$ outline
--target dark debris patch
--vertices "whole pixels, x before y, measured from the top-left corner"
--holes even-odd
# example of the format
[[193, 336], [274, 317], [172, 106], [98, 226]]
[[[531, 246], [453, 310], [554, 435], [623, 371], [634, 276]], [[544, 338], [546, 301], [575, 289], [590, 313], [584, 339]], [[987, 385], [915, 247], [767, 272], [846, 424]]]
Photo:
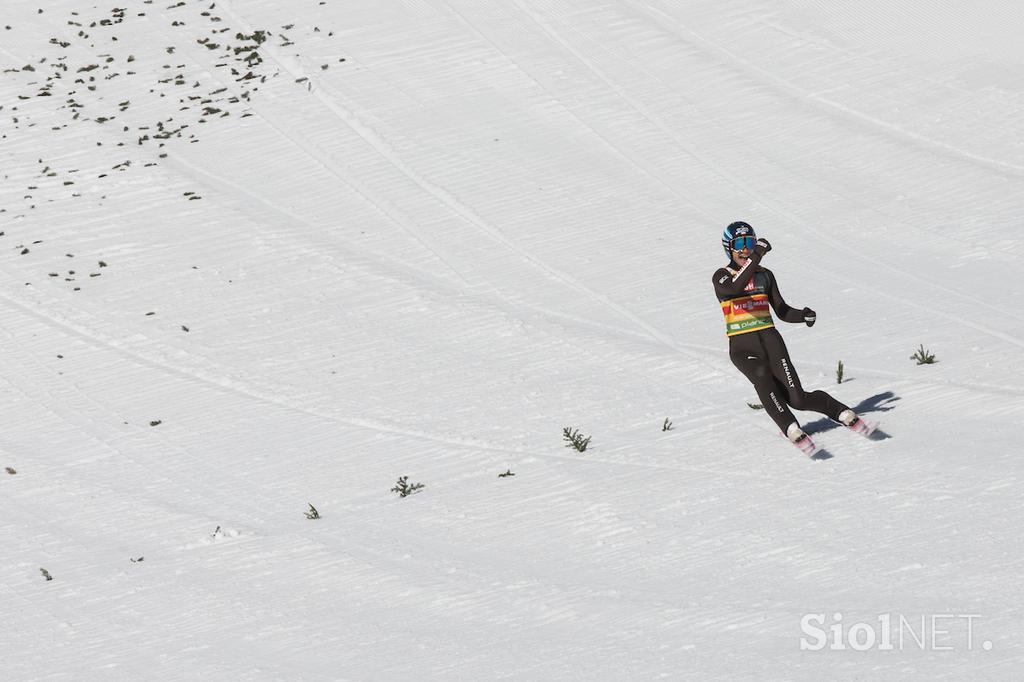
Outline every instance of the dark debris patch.
[[[216, 119], [234, 116], [245, 119], [254, 115], [251, 109], [263, 83], [282, 73], [269, 55], [273, 45], [289, 46], [316, 35], [316, 41], [323, 41], [320, 26], [310, 27], [291, 22], [282, 25], [277, 33], [262, 29], [246, 32], [234, 30], [215, 14], [216, 2], [200, 7], [182, 0], [165, 5], [172, 16], [129, 11], [123, 7], [100, 10], [71, 11], [66, 23], [70, 28], [64, 36], [48, 38], [45, 56], [31, 63], [3, 70], [25, 80], [25, 90], [9, 103], [0, 103], [0, 111], [18, 129], [38, 125], [34, 118], [19, 111], [19, 102], [50, 97], [53, 114], [66, 116], [66, 122], [48, 126], [56, 134], [75, 125], [104, 125], [105, 139], [94, 141], [96, 147], [145, 147], [153, 149], [156, 159], [166, 159], [172, 144], [198, 143], [197, 122], [212, 127]], [[136, 54], [112, 54], [97, 46], [101, 37], [116, 42], [115, 26], [129, 29], [141, 19], [151, 22], [161, 21], [183, 30], [172, 33], [185, 41], [163, 46], [163, 52], [186, 63], [153, 63]], [[21, 212], [14, 217], [25, 217], [25, 210], [63, 198], [82, 198], [69, 176], [78, 171], [54, 168], [41, 162], [40, 180], [55, 180], [29, 186]], [[159, 161], [127, 158], [94, 178], [109, 183], [117, 173], [136, 172], [159, 165]], [[51, 263], [45, 272], [50, 278], [75, 282], [75, 273], [46, 272], [55, 267]], [[125, 80], [131, 81], [140, 101], [124, 98]], [[15, 248], [23, 257], [32, 253], [28, 241]], [[294, 82], [313, 88], [310, 77], [302, 74]], [[188, 201], [202, 200], [196, 192], [185, 192]], [[140, 115], [155, 111], [155, 120], [139, 120]], [[132, 64], [131, 71], [119, 70], [123, 63]], [[101, 272], [88, 272], [88, 278], [100, 277]], [[324, 61], [318, 70], [325, 71], [331, 66]], [[154, 0], [143, 0], [143, 4], [154, 4]], [[202, 30], [206, 35], [188, 34]], [[108, 264], [99, 260], [99, 269]], [[116, 80], [117, 86], [105, 85]], [[6, 130], [1, 139], [10, 137]]]

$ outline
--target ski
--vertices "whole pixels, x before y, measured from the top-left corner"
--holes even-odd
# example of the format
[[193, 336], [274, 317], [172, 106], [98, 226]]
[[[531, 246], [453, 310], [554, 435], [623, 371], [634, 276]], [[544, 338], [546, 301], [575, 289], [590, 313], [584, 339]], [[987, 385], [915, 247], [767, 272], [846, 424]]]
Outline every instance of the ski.
[[804, 434], [795, 441], [786, 439], [809, 458], [813, 459], [825, 452], [824, 450], [816, 445], [809, 435]]
[[858, 416], [847, 428], [856, 433], [870, 440], [883, 440], [890, 437], [888, 434], [878, 429], [879, 422], [870, 422]]

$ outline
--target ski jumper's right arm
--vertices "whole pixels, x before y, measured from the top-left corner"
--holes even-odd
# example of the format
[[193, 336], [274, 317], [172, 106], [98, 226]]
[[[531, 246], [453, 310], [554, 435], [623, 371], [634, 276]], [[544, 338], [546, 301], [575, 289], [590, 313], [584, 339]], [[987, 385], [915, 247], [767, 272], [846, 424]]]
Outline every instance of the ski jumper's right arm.
[[741, 296], [756, 271], [766, 251], [759, 245], [744, 266], [734, 273], [727, 268], [718, 268], [713, 277], [713, 282], [716, 294], [720, 300], [735, 298]]

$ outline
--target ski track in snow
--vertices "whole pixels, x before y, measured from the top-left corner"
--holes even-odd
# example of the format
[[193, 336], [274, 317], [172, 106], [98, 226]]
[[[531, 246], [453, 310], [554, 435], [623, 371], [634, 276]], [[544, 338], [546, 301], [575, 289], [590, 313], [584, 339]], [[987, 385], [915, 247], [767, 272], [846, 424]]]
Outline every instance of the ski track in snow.
[[[142, 7], [144, 30], [87, 51], [84, 39], [62, 49], [76, 67], [101, 54], [136, 55], [143, 76], [162, 47], [197, 86], [232, 88], [215, 50], [190, 43], [202, 26], [226, 46], [235, 32], [272, 31], [260, 48], [268, 78], [246, 107], [252, 118], [216, 121], [192, 144], [170, 140], [158, 165], [152, 148], [120, 149], [121, 127], [170, 110], [171, 102], [97, 128], [103, 101], [142, 100], [141, 81], [100, 80], [79, 122], [56, 108], [83, 85], [57, 79], [53, 98], [15, 99], [41, 81], [62, 38], [105, 11], [68, 0], [40, 12], [15, 2], [0, 51], [11, 70], [0, 76], [0, 208], [7, 256], [1, 264], [7, 426], [0, 448], [0, 544], [6, 548], [0, 594], [11, 609], [3, 679], [702, 679], [856, 679], [867, 671], [903, 679], [1009, 679], [1021, 669], [1021, 464], [1010, 434], [1024, 411], [1024, 393], [1004, 367], [1020, 347], [1020, 322], [978, 284], [1013, 261], [988, 244], [962, 261], [980, 223], [943, 242], [922, 225], [1011, 190], [978, 217], [1021, 222], [1019, 146], [996, 144], [1016, 131], [1024, 92], [999, 70], [986, 90], [927, 71], [943, 54], [922, 52], [906, 64], [874, 43], [890, 29], [880, 19], [838, 35], [845, 9], [732, 2], [701, 7], [627, 1], [588, 6], [521, 0], [498, 6], [457, 0], [294, 6], [255, 0]], [[873, 443], [819, 421], [814, 438], [835, 457], [810, 463], [785, 442], [764, 414], [742, 406], [749, 387], [729, 362], [708, 275], [719, 265], [718, 229], [738, 216], [765, 225], [790, 303], [816, 296], [820, 325], [782, 329], [808, 389], [828, 385], [836, 356], [849, 361], [851, 378], [830, 390], [851, 404], [864, 399], [893, 439]], [[975, 651], [799, 651], [801, 615], [819, 611], [869, 623], [879, 614], [979, 613]], [[565, 425], [594, 435], [586, 453], [567, 452], [558, 436]], [[894, 82], [921, 111], [879, 113]], [[916, 368], [906, 357], [921, 342], [938, 348], [939, 364]], [[386, 492], [400, 474], [428, 487], [405, 500]], [[992, 9], [991, 36], [962, 36], [978, 50], [1008, 31]], [[921, 241], [920, 267], [905, 267], [894, 251]], [[818, 225], [823, 214], [835, 225], [864, 227], [855, 241]], [[101, 278], [86, 280], [84, 260], [110, 260]], [[960, 17], [952, 2], [929, 5], [939, 20]], [[804, 145], [830, 149], [826, 164], [801, 155]], [[133, 158], [135, 165], [111, 174], [106, 159]], [[49, 180], [36, 164], [76, 173]], [[309, 503], [323, 514], [314, 522], [300, 516]], [[96, 44], [108, 34], [85, 25]]]
[[[830, 100], [821, 93], [811, 93], [776, 75], [763, 69], [743, 58], [734, 51], [703, 37], [699, 33], [677, 24], [678, 29], [703, 50], [724, 59], [736, 69], [795, 98], [818, 107], [832, 115], [852, 123], [867, 124], [871, 128], [893, 136], [899, 141], [919, 145], [931, 151], [950, 155], [955, 158], [978, 164], [985, 168], [1001, 172], [1009, 172], [1019, 176], [1024, 174], [1024, 166], [976, 154], [941, 141], [924, 136]], [[673, 24], [672, 19], [656, 8], [646, 7], [651, 15], [659, 17], [666, 26]]]
[[[581, 294], [591, 297], [635, 324], [642, 324], [636, 317], [603, 295], [589, 288], [568, 274], [544, 263], [540, 258], [520, 247], [506, 237], [496, 228], [442, 187], [427, 180], [399, 157], [385, 140], [359, 121], [348, 108], [338, 102], [341, 94], [332, 92], [323, 84], [306, 74], [293, 69], [279, 57], [271, 47], [268, 51], [282, 68], [293, 76], [310, 78], [310, 82], [317, 86], [313, 92], [314, 96], [372, 147], [397, 170], [411, 180], [426, 193], [432, 196], [449, 209], [453, 215], [471, 224], [490, 239], [518, 255], [523, 261], [554, 280], [564, 284]], [[238, 23], [245, 25], [244, 20], [229, 9], [228, 13]], [[230, 7], [230, 3], [225, 3], [224, 7]]]

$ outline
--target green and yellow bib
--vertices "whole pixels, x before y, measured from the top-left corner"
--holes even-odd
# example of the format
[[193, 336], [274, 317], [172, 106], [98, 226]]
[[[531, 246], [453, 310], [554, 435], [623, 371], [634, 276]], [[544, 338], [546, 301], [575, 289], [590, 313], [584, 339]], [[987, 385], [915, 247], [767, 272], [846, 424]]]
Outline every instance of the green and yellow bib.
[[[736, 298], [721, 301], [722, 311], [725, 317], [727, 337], [774, 327], [767, 290], [768, 284], [768, 275], [762, 272], [756, 272], [744, 290], [744, 295]], [[734, 269], [726, 268], [735, 278], [738, 273]]]

